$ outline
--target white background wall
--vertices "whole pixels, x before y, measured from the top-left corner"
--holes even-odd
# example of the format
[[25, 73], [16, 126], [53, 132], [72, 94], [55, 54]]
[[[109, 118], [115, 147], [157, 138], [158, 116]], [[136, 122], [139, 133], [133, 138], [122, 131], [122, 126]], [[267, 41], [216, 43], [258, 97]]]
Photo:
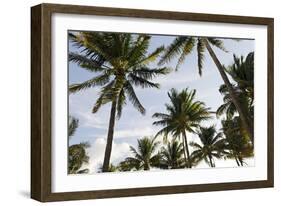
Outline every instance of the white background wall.
[[[1, 30], [0, 35], [0, 96], [0, 166], [0, 205], [26, 205], [30, 206], [41, 204], [29, 199], [30, 169], [30, 79], [30, 7], [37, 4], [41, 3], [41, 1], [33, 0], [26, 1], [18, 0], [1, 0], [0, 15]], [[129, 205], [173, 205], [177, 204], [182, 205], [226, 205], [230, 206], [239, 204], [246, 205], [253, 205], [257, 204], [262, 205], [278, 205], [281, 199], [281, 166], [280, 115], [280, 96], [281, 76], [280, 72], [281, 62], [281, 49], [280, 45], [281, 29], [281, 15], [279, 1], [273, 0], [169, 0], [81, 0], [79, 1], [69, 0], [45, 1], [47, 3], [61, 3], [134, 8], [179, 11], [239, 15], [266, 16], [275, 18], [275, 122], [275, 189], [244, 190], [173, 195], [144, 197], [120, 198], [101, 200], [76, 201], [68, 202], [47, 203], [47, 205], [94, 205], [98, 206], [113, 205], [120, 205], [124, 206]]]

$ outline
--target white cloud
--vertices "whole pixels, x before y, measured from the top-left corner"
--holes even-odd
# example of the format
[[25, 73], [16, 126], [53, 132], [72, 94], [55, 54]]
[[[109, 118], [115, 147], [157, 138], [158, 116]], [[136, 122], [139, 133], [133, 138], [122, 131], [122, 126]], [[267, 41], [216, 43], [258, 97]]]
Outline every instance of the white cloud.
[[[89, 163], [88, 165], [84, 165], [84, 168], [86, 168], [90, 169], [90, 173], [92, 173], [97, 172], [97, 171], [102, 165], [104, 157], [105, 148], [106, 144], [106, 139], [104, 138], [97, 138], [92, 144], [91, 142], [91, 146], [87, 151], [87, 152], [90, 158]], [[113, 141], [112, 149], [111, 158], [110, 162], [115, 165], [130, 155], [130, 148], [128, 143], [116, 143]]]
[[105, 119], [104, 117], [103, 120], [100, 116], [93, 114], [90, 111], [86, 112], [78, 111], [80, 112], [76, 112], [76, 114], [80, 121], [80, 126], [84, 127], [88, 127], [102, 129], [107, 129], [108, 125], [108, 123]]
[[[154, 81], [157, 82], [161, 85], [162, 90], [164, 88], [169, 88], [176, 87], [189, 84], [195, 82], [199, 81], [198, 80], [202, 81], [207, 80], [207, 79], [211, 74], [211, 72], [207, 71], [205, 71], [203, 75], [200, 78], [200, 75], [196, 72], [188, 72], [188, 73], [184, 71], [179, 71], [169, 74], [168, 79], [166, 76], [162, 76], [158, 78]], [[183, 67], [182, 69], [184, 69]]]
[[139, 127], [139, 126], [134, 128], [128, 129], [116, 130], [114, 133], [114, 138], [123, 138], [132, 137], [136, 137], [140, 138], [146, 136], [151, 136], [155, 134], [156, 133], [154, 128], [151, 127], [153, 126]]

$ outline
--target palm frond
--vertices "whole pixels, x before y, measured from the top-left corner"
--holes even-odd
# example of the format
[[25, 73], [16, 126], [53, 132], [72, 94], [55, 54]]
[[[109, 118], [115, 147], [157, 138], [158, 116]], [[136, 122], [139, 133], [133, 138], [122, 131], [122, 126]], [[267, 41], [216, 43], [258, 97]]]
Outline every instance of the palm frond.
[[164, 65], [162, 64], [172, 61], [170, 60], [176, 56], [180, 55], [183, 48], [186, 42], [187, 38], [187, 37], [180, 36], [180, 37], [175, 38], [175, 39], [168, 47], [162, 57], [160, 58], [159, 65]]
[[188, 54], [189, 55], [192, 51], [193, 50], [195, 43], [195, 38], [193, 37], [187, 37], [185, 44], [182, 50], [175, 69], [177, 71], [180, 66], [184, 61]]
[[90, 88], [96, 86], [102, 86], [109, 82], [110, 78], [111, 77], [107, 74], [101, 74], [103, 75], [99, 75], [79, 84], [73, 84], [69, 86], [69, 92], [71, 93], [78, 92], [82, 90]]
[[68, 57], [70, 62], [77, 63], [80, 67], [85, 69], [91, 72], [99, 72], [105, 70], [104, 65], [103, 67], [103, 62], [97, 61], [95, 59], [91, 59], [84, 55], [83, 55], [76, 53], [70, 52]]
[[197, 44], [197, 55], [198, 69], [199, 75], [202, 76], [203, 63], [204, 59], [205, 46], [202, 40], [202, 39], [199, 38]]
[[124, 89], [129, 99], [133, 105], [141, 114], [145, 114], [145, 109], [140, 102], [135, 92], [133, 86], [129, 83], [131, 82], [127, 82], [125, 86], [124, 85]]
[[68, 134], [69, 139], [72, 135], [73, 136], [76, 131], [77, 127], [78, 129], [79, 124], [79, 120], [76, 118], [70, 116], [69, 119]]
[[103, 105], [112, 101], [113, 100], [113, 96], [112, 89], [113, 91], [112, 87], [113, 89], [115, 82], [114, 80], [110, 82], [102, 88], [98, 98], [96, 101], [94, 106], [92, 110], [92, 113], [96, 113], [102, 105]]
[[153, 78], [161, 75], [165, 75], [170, 73], [171, 69], [167, 67], [157, 68], [151, 69], [147, 67], [143, 67], [142, 65], [142, 67], [134, 69], [132, 72], [132, 74], [141, 78], [148, 79], [146, 80], [151, 80]]
[[126, 57], [130, 63], [129, 65], [130, 67], [135, 65], [141, 60], [139, 59], [144, 59], [147, 52], [147, 51], [151, 37], [152, 36], [146, 35], [141, 34], [140, 36], [139, 34], [137, 40], [133, 43], [132, 48]]
[[214, 46], [225, 52], [229, 52], [225, 49], [223, 41], [217, 38], [213, 38], [209, 37], [206, 39]]
[[130, 83], [134, 84], [135, 86], [139, 86], [143, 88], [158, 88], [161, 86], [157, 83], [154, 83], [148, 80], [141, 77], [135, 75], [131, 73], [131, 74], [128, 75]]
[[165, 47], [163, 46], [159, 46], [161, 47], [156, 48], [152, 53], [147, 55], [146, 57], [142, 59], [138, 62], [137, 61], [136, 65], [146, 65], [156, 60], [165, 49]]

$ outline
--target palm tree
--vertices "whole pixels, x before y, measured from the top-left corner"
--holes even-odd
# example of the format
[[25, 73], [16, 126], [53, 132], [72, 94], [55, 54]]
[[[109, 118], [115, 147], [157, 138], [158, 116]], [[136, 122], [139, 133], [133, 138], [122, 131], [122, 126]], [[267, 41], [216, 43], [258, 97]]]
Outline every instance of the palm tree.
[[234, 63], [226, 68], [226, 72], [230, 75], [237, 85], [236, 85], [247, 97], [253, 101], [254, 97], [254, 52], [250, 52], [246, 57], [242, 56], [239, 58], [235, 55], [233, 55]]
[[79, 174], [84, 173], [89, 171], [87, 170], [83, 170], [79, 171], [79, 170], [82, 166], [84, 163], [88, 163], [89, 159], [89, 157], [86, 152], [86, 148], [90, 147], [90, 145], [89, 144], [85, 142], [86, 143], [75, 144], [70, 146], [68, 150], [68, 173], [71, 174]]
[[164, 54], [159, 62], [160, 65], [166, 62], [168, 62], [174, 57], [179, 56], [177, 65], [175, 70], [177, 70], [179, 66], [183, 63], [185, 59], [194, 49], [196, 47], [197, 54], [198, 58], [198, 67], [199, 75], [202, 75], [203, 62], [204, 58], [204, 53], [206, 49], [210, 55], [214, 62], [227, 88], [232, 101], [236, 108], [243, 123], [246, 130], [251, 138], [253, 140], [253, 128], [252, 130], [253, 125], [249, 122], [243, 109], [227, 76], [223, 66], [218, 59], [214, 51], [211, 46], [211, 45], [216, 47], [221, 50], [226, 51], [223, 44], [223, 41], [219, 39], [210, 37], [203, 37], [183, 36], [179, 36], [172, 42], [166, 50]]
[[129, 161], [123, 160], [125, 161], [120, 162], [118, 166], [119, 170], [122, 171], [128, 171], [135, 170], [139, 170], [139, 165], [133, 164], [134, 163]]
[[232, 118], [234, 119], [230, 119], [224, 120], [222, 122], [222, 129], [225, 136], [224, 142], [221, 146], [224, 154], [226, 158], [232, 159], [236, 159], [235, 160], [238, 166], [243, 166], [245, 162], [244, 161], [245, 158], [248, 158], [253, 156], [254, 155], [253, 146], [249, 141], [250, 140], [246, 137], [248, 136], [244, 134], [242, 127], [241, 129], [241, 120], [237, 117]]
[[133, 157], [127, 157], [124, 161], [120, 163], [121, 169], [123, 166], [123, 171], [138, 170], [150, 170], [152, 166], [153, 167], [159, 167], [161, 155], [156, 151], [159, 144], [160, 143], [156, 141], [156, 138], [153, 138], [145, 137], [138, 140], [138, 144], [137, 149], [131, 146], [130, 149], [133, 154]]
[[[225, 85], [221, 85], [219, 89], [219, 92], [223, 95], [223, 99], [224, 103], [220, 106], [218, 108], [216, 112], [217, 117], [219, 117], [223, 115], [226, 115], [226, 118], [231, 119], [237, 112], [237, 110], [231, 99], [230, 95]], [[250, 116], [253, 115], [253, 107], [252, 100], [250, 103], [250, 99], [246, 97], [244, 93], [236, 86], [233, 83], [233, 87], [235, 88], [236, 97], [237, 95], [238, 99], [247, 115], [247, 120], [248, 118], [250, 122]]]
[[84, 82], [77, 84], [73, 84], [68, 88], [71, 93], [91, 88], [97, 86], [101, 86], [99, 96], [92, 110], [95, 114], [103, 104], [111, 103], [111, 109], [110, 113], [108, 133], [103, 165], [103, 172], [108, 171], [110, 162], [115, 122], [115, 118], [120, 118], [122, 113], [122, 109], [126, 103], [126, 97], [141, 114], [145, 114], [145, 109], [138, 98], [134, 90], [134, 86], [145, 88], [159, 88], [159, 84], [152, 82], [154, 78], [160, 75], [164, 75], [168, 73], [169, 69], [165, 67], [159, 68], [150, 68], [149, 64], [157, 59], [160, 54], [165, 48], [162, 46], [157, 48], [151, 53], [147, 53], [151, 37], [147, 35], [139, 35], [97, 32], [82, 32], [70, 34], [70, 38], [74, 46], [83, 50], [79, 53], [70, 52], [69, 56], [69, 60], [76, 63], [81, 67], [95, 74], [92, 78]]
[[76, 131], [76, 129], [77, 129], [79, 125], [79, 121], [78, 119], [71, 116], [69, 116], [69, 121], [68, 132], [68, 136], [69, 138], [73, 136]]
[[184, 151], [183, 144], [173, 139], [172, 141], [168, 142], [166, 146], [161, 148], [161, 166], [159, 167], [166, 169], [172, 169], [183, 168], [184, 166], [184, 161], [183, 157]]
[[[90, 144], [86, 142], [84, 143], [76, 144], [69, 146], [68, 151], [68, 173], [71, 174], [81, 174], [88, 173], [89, 171], [89, 169], [85, 169], [81, 170], [80, 169], [84, 163], [88, 163], [89, 159], [89, 157], [86, 152], [86, 148], [90, 147]], [[69, 139], [73, 136], [77, 129], [79, 125], [79, 121], [77, 118], [70, 116], [69, 117], [68, 136]]]
[[[253, 103], [254, 99], [254, 53], [252, 52], [247, 55], [245, 61], [243, 55], [240, 59], [234, 55], [234, 63], [226, 69], [227, 72], [232, 78], [235, 82], [233, 85], [234, 90], [238, 99], [242, 106], [248, 120], [252, 124], [254, 117], [254, 107]], [[230, 95], [225, 85], [221, 85], [220, 90], [219, 88], [220, 93], [224, 95], [224, 103], [217, 110], [217, 116], [222, 116], [220, 115], [226, 114], [227, 119], [231, 119], [237, 111], [236, 107], [233, 103], [231, 99]], [[250, 135], [249, 137], [251, 140], [252, 144], [254, 144], [254, 140]]]
[[191, 157], [192, 158], [194, 162], [199, 162], [203, 160], [211, 167], [215, 167], [214, 157], [216, 158], [220, 158], [221, 156], [221, 151], [220, 153], [222, 142], [222, 133], [217, 133], [215, 127], [213, 126], [209, 126], [211, 127], [201, 127], [197, 130], [197, 134], [201, 141], [202, 145], [199, 144], [195, 142], [191, 142], [190, 144], [195, 150], [192, 152]]
[[195, 131], [194, 129], [199, 127], [199, 124], [203, 121], [211, 118], [209, 112], [209, 108], [206, 108], [204, 103], [200, 101], [195, 101], [196, 90], [191, 90], [189, 92], [187, 88], [179, 92], [175, 89], [171, 89], [168, 94], [171, 104], [165, 104], [166, 109], [168, 113], [155, 113], [152, 118], [156, 118], [161, 119], [152, 123], [153, 125], [160, 126], [164, 127], [156, 134], [156, 137], [163, 134], [165, 139], [167, 139], [167, 136], [170, 132], [174, 138], [178, 138], [182, 137], [182, 143], [185, 151], [184, 153], [186, 165], [188, 168], [192, 168], [192, 162], [190, 156], [187, 139], [186, 132], [190, 132], [194, 133]]

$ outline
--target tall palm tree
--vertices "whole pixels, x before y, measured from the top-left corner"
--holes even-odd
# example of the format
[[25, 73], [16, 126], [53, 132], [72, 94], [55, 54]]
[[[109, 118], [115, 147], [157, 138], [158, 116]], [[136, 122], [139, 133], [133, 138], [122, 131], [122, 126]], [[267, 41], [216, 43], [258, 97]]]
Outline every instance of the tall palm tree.
[[184, 151], [183, 144], [178, 142], [178, 141], [173, 139], [172, 141], [169, 141], [165, 147], [162, 147], [161, 152], [161, 166], [159, 167], [166, 169], [172, 169], [183, 168], [184, 166], [184, 161], [183, 157]]
[[159, 68], [150, 68], [149, 64], [157, 59], [160, 54], [164, 49], [163, 45], [152, 52], [148, 54], [148, 49], [151, 37], [147, 35], [139, 35], [111, 33], [97, 32], [82, 32], [70, 34], [70, 38], [74, 46], [81, 49], [81, 53], [76, 53], [70, 52], [69, 56], [69, 60], [76, 63], [82, 68], [94, 73], [92, 78], [84, 82], [77, 84], [73, 84], [68, 88], [71, 93], [91, 88], [97, 86], [101, 86], [99, 96], [92, 110], [95, 114], [103, 104], [111, 103], [111, 109], [110, 113], [108, 133], [103, 165], [103, 172], [107, 172], [109, 168], [115, 122], [115, 119], [121, 117], [122, 109], [126, 103], [127, 98], [141, 114], [145, 114], [145, 109], [138, 98], [134, 90], [134, 86], [144, 88], [159, 88], [159, 84], [152, 82], [154, 78], [160, 75], [164, 75], [168, 73], [169, 69], [165, 67]]
[[244, 159], [247, 158], [252, 157], [254, 154], [253, 146], [254, 145], [250, 144], [249, 140], [241, 128], [241, 121], [238, 117], [234, 117], [233, 119], [222, 120], [222, 129], [225, 136], [224, 143], [220, 146], [222, 146], [222, 150], [226, 158], [232, 159], [236, 159], [235, 160], [238, 166], [243, 166], [245, 162]]
[[195, 142], [191, 142], [190, 144], [194, 149], [194, 150], [191, 155], [191, 159], [192, 158], [194, 162], [199, 162], [203, 160], [205, 160], [206, 163], [212, 167], [215, 167], [214, 157], [216, 158], [220, 158], [221, 156], [221, 151], [220, 153], [222, 142], [222, 133], [217, 133], [215, 127], [213, 126], [209, 126], [211, 127], [201, 127], [197, 130], [197, 134], [202, 144], [201, 145]]
[[186, 57], [196, 48], [198, 59], [198, 69], [200, 77], [202, 74], [204, 55], [206, 48], [214, 62], [229, 92], [231, 99], [237, 110], [246, 130], [251, 138], [253, 140], [253, 128], [252, 130], [253, 125], [249, 122], [243, 109], [227, 76], [223, 66], [217, 57], [211, 45], [221, 50], [226, 51], [223, 44], [223, 41], [219, 39], [210, 37], [203, 37], [183, 36], [179, 36], [172, 42], [166, 50], [159, 63], [160, 65], [166, 62], [168, 62], [174, 57], [178, 56], [178, 62], [176, 67], [176, 71], [179, 66], [183, 63]]
[[120, 163], [121, 167], [126, 168], [125, 170], [129, 171], [130, 170], [150, 170], [152, 166], [153, 167], [159, 167], [161, 155], [156, 151], [159, 144], [160, 143], [156, 141], [156, 138], [153, 138], [145, 137], [138, 140], [138, 144], [137, 149], [131, 146], [130, 149], [133, 154], [133, 157], [127, 157], [124, 161]]
[[201, 122], [210, 118], [209, 108], [206, 108], [204, 103], [200, 101], [196, 101], [195, 98], [196, 90], [191, 90], [190, 92], [187, 88], [179, 92], [175, 89], [171, 89], [168, 95], [170, 100], [170, 104], [165, 104], [166, 109], [168, 113], [155, 113], [152, 118], [158, 118], [158, 121], [153, 122], [153, 125], [160, 126], [164, 127], [156, 134], [156, 136], [163, 135], [165, 139], [169, 133], [175, 138], [179, 138], [182, 137], [182, 141], [185, 152], [184, 153], [187, 168], [192, 168], [192, 162], [190, 156], [186, 132], [194, 133], [196, 128], [198, 128]]

